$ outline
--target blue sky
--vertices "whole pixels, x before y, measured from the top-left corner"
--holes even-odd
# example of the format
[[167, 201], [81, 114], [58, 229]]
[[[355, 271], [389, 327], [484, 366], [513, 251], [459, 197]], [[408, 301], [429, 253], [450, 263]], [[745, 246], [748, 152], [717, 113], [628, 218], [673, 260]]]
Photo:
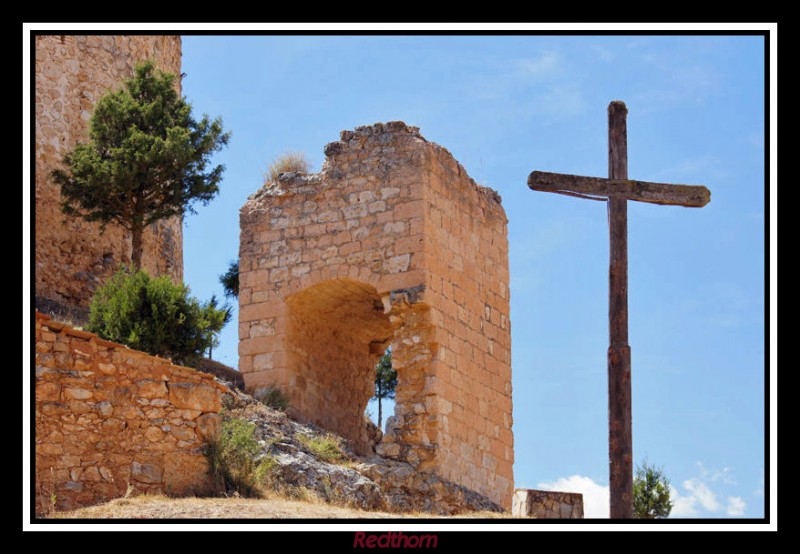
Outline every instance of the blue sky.
[[[764, 516], [764, 47], [762, 38], [741, 36], [273, 36], [183, 37], [183, 91], [197, 112], [221, 116], [233, 139], [217, 159], [227, 167], [219, 198], [184, 221], [185, 280], [200, 298], [222, 293], [217, 277], [238, 254], [238, 209], [259, 186], [269, 161], [286, 150], [304, 151], [319, 170], [324, 144], [337, 140], [340, 130], [381, 121], [400, 120], [420, 127], [423, 136], [448, 148], [476, 181], [500, 191], [509, 220], [516, 486], [585, 492], [587, 516], [607, 514], [607, 391], [606, 386], [608, 237], [605, 204], [530, 191], [525, 184], [531, 170], [602, 176], [607, 175], [606, 110], [609, 100], [622, 99], [628, 105], [629, 175], [634, 179], [707, 185], [713, 201], [702, 210], [629, 203], [630, 343], [632, 347], [634, 459], [660, 464], [673, 482], [674, 515], [708, 517]], [[238, 359], [236, 324], [229, 324], [214, 357], [235, 367]]]

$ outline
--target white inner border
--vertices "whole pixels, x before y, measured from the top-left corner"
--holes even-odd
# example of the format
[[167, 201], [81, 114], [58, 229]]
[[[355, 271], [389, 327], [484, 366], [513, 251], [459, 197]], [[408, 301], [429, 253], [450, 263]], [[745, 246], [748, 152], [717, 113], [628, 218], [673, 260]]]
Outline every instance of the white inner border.
[[[23, 409], [22, 413], [23, 427], [23, 530], [61, 531], [70, 530], [177, 530], [196, 531], [251, 530], [308, 531], [312, 530], [429, 532], [434, 531], [513, 531], [556, 530], [560, 531], [649, 530], [669, 531], [690, 530], [777, 530], [777, 92], [777, 23], [627, 23], [472, 23], [462, 24], [418, 23], [359, 23], [341, 24], [319, 23], [169, 23], [24, 23], [22, 36], [23, 48], [23, 216], [23, 283], [22, 306], [23, 336]], [[469, 519], [450, 524], [447, 519], [441, 523], [383, 522], [299, 524], [286, 520], [266, 520], [262, 523], [248, 524], [215, 524], [210, 521], [201, 525], [176, 523], [42, 524], [32, 523], [30, 517], [30, 456], [31, 424], [30, 419], [30, 274], [31, 161], [30, 78], [31, 64], [30, 31], [74, 31], [203, 31], [285, 31], [406, 31], [410, 33], [432, 31], [569, 31], [577, 33], [595, 31], [645, 32], [650, 31], [770, 31], [769, 66], [770, 70], [769, 123], [770, 149], [768, 153], [770, 170], [769, 189], [769, 272], [770, 308], [769, 367], [770, 382], [769, 425], [770, 458], [769, 469], [769, 501], [770, 524], [701, 523], [643, 524], [539, 524], [469, 523]]]

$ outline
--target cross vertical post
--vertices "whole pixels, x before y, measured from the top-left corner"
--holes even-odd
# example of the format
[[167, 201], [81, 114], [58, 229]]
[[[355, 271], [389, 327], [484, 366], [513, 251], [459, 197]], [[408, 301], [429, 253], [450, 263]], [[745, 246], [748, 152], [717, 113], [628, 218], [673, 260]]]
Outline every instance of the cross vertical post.
[[[628, 302], [627, 198], [608, 198], [608, 217], [610, 241], [609, 276], [609, 332], [608, 367], [610, 518], [633, 518], [632, 424], [631, 409], [631, 353], [628, 341]], [[626, 124], [627, 108], [623, 102], [613, 101], [608, 108], [609, 180], [628, 180], [627, 157], [627, 129]]]
[[656, 204], [699, 208], [709, 204], [711, 193], [705, 186], [648, 182], [628, 179], [627, 154], [627, 109], [623, 101], [612, 101], [608, 108], [608, 132], [609, 174], [607, 179], [592, 177], [534, 171], [528, 176], [528, 187], [535, 191], [556, 193], [579, 198], [608, 202], [608, 218], [610, 241], [609, 284], [608, 412], [609, 436], [610, 518], [625, 519], [633, 517], [633, 504], [631, 366], [631, 354], [628, 342], [628, 263], [627, 240], [627, 200]]

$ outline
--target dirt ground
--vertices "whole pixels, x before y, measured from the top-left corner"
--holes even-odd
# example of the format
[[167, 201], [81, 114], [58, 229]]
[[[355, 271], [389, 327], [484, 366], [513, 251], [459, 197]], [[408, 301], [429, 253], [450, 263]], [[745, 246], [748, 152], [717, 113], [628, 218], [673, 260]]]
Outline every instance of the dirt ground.
[[[209, 519], [261, 519], [342, 519], [362, 518], [366, 519], [401, 518], [426, 518], [437, 517], [426, 513], [402, 514], [363, 511], [322, 503], [280, 499], [210, 498], [169, 498], [161, 496], [140, 496], [129, 498], [121, 498], [102, 504], [69, 511], [57, 512], [53, 517], [61, 519], [111, 518], [118, 519], [179, 519], [186, 518]], [[471, 512], [471, 513], [448, 517], [469, 518], [509, 518], [510, 514], [500, 514], [488, 512]]]

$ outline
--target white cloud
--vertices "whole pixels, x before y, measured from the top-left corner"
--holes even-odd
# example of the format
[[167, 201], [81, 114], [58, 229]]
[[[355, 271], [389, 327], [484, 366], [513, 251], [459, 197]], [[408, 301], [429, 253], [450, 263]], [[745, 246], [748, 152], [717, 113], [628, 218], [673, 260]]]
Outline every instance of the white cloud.
[[583, 496], [585, 518], [609, 518], [609, 487], [600, 485], [588, 477], [577, 475], [537, 484], [538, 488], [545, 490], [565, 492], [581, 493]]
[[[745, 515], [746, 503], [740, 496], [726, 496], [724, 501], [710, 488], [709, 483], [728, 485], [736, 484], [732, 477], [732, 470], [728, 467], [718, 470], [708, 470], [702, 464], [698, 464], [700, 475], [681, 482], [681, 490], [673, 486], [670, 487], [670, 497], [673, 502], [671, 517], [724, 516], [738, 517]], [[538, 483], [537, 487], [543, 490], [582, 493], [584, 503], [584, 517], [589, 518], [609, 518], [609, 487], [598, 484], [589, 477], [578, 475], [573, 475], [548, 482]]]
[[675, 487], [670, 487], [670, 497], [673, 502], [672, 517], [690, 517], [723, 514], [734, 517], [744, 515], [746, 504], [740, 496], [727, 496], [727, 504], [720, 500], [717, 493], [710, 488], [709, 484], [714, 483], [718, 485], [736, 485], [731, 468], [727, 467], [717, 470], [705, 468], [702, 463], [697, 462], [700, 475], [683, 481], [681, 492]]
[[[707, 470], [702, 463], [698, 463], [702, 471], [701, 476], [709, 479], [713, 482], [720, 481], [726, 484], [736, 484], [732, 477], [732, 471], [730, 467], [725, 467], [719, 470]], [[724, 297], [727, 303], [734, 304], [741, 308], [746, 307], [748, 300], [743, 291], [734, 287], [728, 287], [725, 291]]]
[[682, 496], [675, 487], [670, 487], [670, 498], [674, 504], [670, 514], [671, 517], [692, 517], [697, 515], [697, 499], [693, 496]]
[[704, 483], [698, 478], [693, 478], [683, 482], [683, 486], [698, 503], [702, 506], [705, 511], [714, 512], [721, 510], [721, 505], [717, 499], [715, 493]]
[[559, 54], [553, 51], [547, 51], [535, 58], [522, 59], [518, 61], [519, 66], [526, 76], [538, 78], [547, 77], [553, 74], [559, 70], [561, 65], [561, 60]]
[[745, 511], [745, 504], [744, 500], [740, 497], [728, 497], [728, 503], [726, 511], [727, 515], [732, 516], [743, 516]]
[[614, 60], [615, 56], [613, 52], [609, 49], [605, 47], [597, 45], [592, 45], [591, 48], [599, 59], [604, 62], [610, 62]]
[[527, 119], [543, 116], [560, 118], [571, 117], [584, 112], [588, 109], [588, 103], [585, 97], [585, 88], [581, 75], [570, 69], [570, 60], [556, 50], [546, 50], [525, 58], [506, 59], [496, 58], [486, 58], [481, 65], [490, 76], [488, 79], [484, 74], [475, 77], [466, 88], [470, 97], [479, 101], [506, 101], [515, 95], [525, 95], [514, 112], [515, 119]]

